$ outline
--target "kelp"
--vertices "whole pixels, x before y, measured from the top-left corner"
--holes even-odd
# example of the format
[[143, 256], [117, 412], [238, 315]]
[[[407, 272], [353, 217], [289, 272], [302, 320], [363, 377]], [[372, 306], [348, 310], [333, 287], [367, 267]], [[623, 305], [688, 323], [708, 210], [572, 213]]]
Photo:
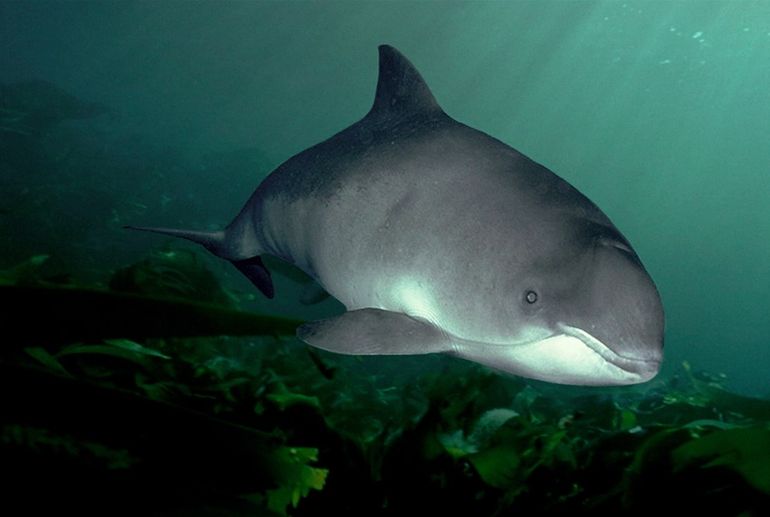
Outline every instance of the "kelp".
[[[288, 337], [295, 322], [176, 299], [141, 295], [52, 286], [40, 280], [3, 286], [5, 345], [0, 356], [0, 394], [4, 408], [0, 428], [3, 474], [17, 480], [9, 492], [25, 499], [35, 493], [51, 493], [59, 508], [88, 512], [197, 515], [442, 514], [504, 515], [515, 514], [638, 514], [662, 510], [721, 515], [760, 515], [770, 507], [770, 401], [729, 393], [724, 377], [696, 371], [686, 362], [677, 374], [635, 387], [597, 389], [560, 387], [504, 376], [462, 361], [447, 362], [396, 386], [374, 368], [369, 374], [361, 361], [307, 348]], [[136, 317], [125, 324], [109, 314], [134, 304]], [[58, 331], [24, 329], [18, 322], [31, 317]], [[152, 317], [163, 313], [163, 333], [153, 333]], [[19, 268], [29, 280], [32, 266]]]
[[46, 343], [57, 344], [81, 341], [90, 342], [112, 338], [144, 339], [148, 338], [225, 335], [293, 335], [300, 321], [246, 312], [215, 305], [184, 300], [75, 287], [11, 285], [0, 285], [0, 303], [5, 308], [0, 315], [0, 323], [9, 341], [20, 345]]
[[[0, 448], [5, 459], [2, 468], [14, 474], [15, 498], [45, 490], [56, 495], [55, 505], [91, 512], [103, 505], [116, 507], [111, 513], [146, 514], [145, 505], [188, 505], [191, 501], [179, 501], [177, 493], [184, 487], [188, 499], [207, 501], [223, 498], [248, 501], [251, 514], [260, 515], [268, 508], [278, 515], [284, 514], [288, 505], [294, 505], [310, 491], [322, 489], [327, 470], [308, 465], [316, 460], [317, 451], [283, 446], [280, 436], [222, 420], [211, 414], [86, 382], [49, 375], [34, 369], [2, 364], [0, 368], [0, 387], [4, 411], [0, 433]], [[31, 499], [24, 506], [35, 509], [47, 502]], [[254, 497], [260, 493], [264, 495], [264, 501]]]
[[683, 444], [673, 451], [672, 458], [675, 470], [678, 471], [696, 464], [704, 468], [722, 467], [737, 472], [750, 484], [755, 488], [770, 495], [770, 429], [753, 428], [743, 429], [723, 429], [709, 433], [704, 436], [699, 436]]
[[17, 345], [92, 342], [113, 338], [137, 339], [220, 335], [243, 336], [293, 336], [296, 328], [302, 321], [236, 310], [237, 300], [225, 290], [219, 287], [215, 277], [193, 253], [185, 250], [166, 249], [151, 254], [148, 258], [116, 271], [109, 282], [110, 289], [71, 283], [57, 283], [40, 273], [49, 256], [43, 255], [35, 256], [13, 267], [0, 271], [0, 304], [6, 309], [0, 313], [0, 324], [9, 340]]
[[114, 291], [138, 294], [155, 297], [164, 297], [179, 298], [233, 308], [237, 307], [238, 301], [236, 296], [224, 288], [212, 271], [208, 269], [196, 253], [186, 249], [168, 248], [152, 252], [149, 256], [133, 264], [116, 270], [109, 281], [109, 288]]

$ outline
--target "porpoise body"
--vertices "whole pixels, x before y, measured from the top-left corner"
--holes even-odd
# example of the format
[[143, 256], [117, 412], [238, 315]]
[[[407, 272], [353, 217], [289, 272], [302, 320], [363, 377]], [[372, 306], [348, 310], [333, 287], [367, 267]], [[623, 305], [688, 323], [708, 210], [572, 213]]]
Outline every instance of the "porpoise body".
[[415, 67], [393, 47], [380, 46], [379, 76], [374, 105], [363, 119], [324, 141], [290, 158], [265, 178], [230, 225], [220, 232], [201, 232], [163, 228], [137, 228], [193, 240], [232, 263], [268, 297], [274, 297], [271, 277], [259, 256], [272, 255], [301, 269], [348, 308], [344, 315], [299, 326], [296, 336], [313, 347], [346, 354], [451, 354], [513, 374], [562, 384], [597, 385], [633, 384], [651, 379], [658, 371], [662, 359], [664, 316], [659, 293], [631, 245], [598, 207], [560, 177], [500, 141], [452, 119], [440, 107]]

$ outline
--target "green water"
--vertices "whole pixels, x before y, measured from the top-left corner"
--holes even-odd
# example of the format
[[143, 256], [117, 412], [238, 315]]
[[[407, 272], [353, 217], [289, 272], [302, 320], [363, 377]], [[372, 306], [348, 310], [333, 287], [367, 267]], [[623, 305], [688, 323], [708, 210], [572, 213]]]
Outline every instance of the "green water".
[[[0, 1], [0, 269], [10, 268], [36, 255], [49, 255], [39, 274], [48, 279], [106, 285], [114, 272], [169, 246], [194, 249], [153, 236], [125, 232], [124, 224], [216, 229], [230, 221], [262, 178], [281, 162], [360, 119], [371, 106], [377, 74], [377, 45], [394, 45], [416, 65], [447, 114], [498, 138], [559, 174], [593, 200], [630, 240], [660, 290], [666, 313], [664, 380], [681, 374], [683, 360], [695, 370], [727, 374], [720, 382], [735, 392], [754, 397], [770, 397], [770, 65], [770, 1], [667, 1], [353, 2], [54, 2]], [[266, 301], [228, 265], [201, 255], [200, 259], [244, 309], [310, 320], [340, 312], [334, 300], [310, 308], [297, 303], [299, 289], [292, 279], [277, 277], [276, 300]], [[409, 371], [412, 377], [433, 372], [447, 361], [413, 358], [403, 363], [342, 362], [353, 375], [379, 373], [378, 387], [388, 390], [387, 375]]]

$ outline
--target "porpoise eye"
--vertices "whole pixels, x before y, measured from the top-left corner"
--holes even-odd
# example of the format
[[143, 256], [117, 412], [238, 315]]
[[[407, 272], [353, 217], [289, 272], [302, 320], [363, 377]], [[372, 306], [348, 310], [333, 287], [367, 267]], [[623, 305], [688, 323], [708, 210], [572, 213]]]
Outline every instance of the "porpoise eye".
[[533, 304], [538, 300], [538, 296], [536, 292], [530, 290], [528, 291], [527, 291], [525, 295], [525, 299], [529, 304]]

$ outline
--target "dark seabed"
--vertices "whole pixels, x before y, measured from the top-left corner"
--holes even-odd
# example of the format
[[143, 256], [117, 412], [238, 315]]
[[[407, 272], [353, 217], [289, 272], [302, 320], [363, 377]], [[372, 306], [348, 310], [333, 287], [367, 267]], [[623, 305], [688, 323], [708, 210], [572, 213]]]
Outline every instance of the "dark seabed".
[[[765, 515], [770, 507], [770, 65], [770, 1], [253, 2], [56, 2], [0, 0], [0, 324], [5, 336], [0, 359], [0, 462], [3, 515], [27, 515], [49, 510], [105, 515], [410, 515], [649, 514], [663, 509], [690, 515]], [[351, 357], [311, 349], [293, 337], [296, 325], [343, 311], [335, 299], [312, 305], [300, 304], [305, 276], [273, 262], [276, 298], [268, 301], [230, 265], [185, 242], [123, 230], [125, 224], [217, 230], [229, 222], [262, 179], [281, 162], [360, 119], [371, 107], [377, 75], [377, 45], [394, 45], [415, 64], [448, 114], [505, 142], [556, 172], [596, 202], [632, 242], [661, 293], [666, 312], [665, 361], [660, 376], [641, 386], [602, 388], [559, 386], [507, 376], [449, 356]]]

